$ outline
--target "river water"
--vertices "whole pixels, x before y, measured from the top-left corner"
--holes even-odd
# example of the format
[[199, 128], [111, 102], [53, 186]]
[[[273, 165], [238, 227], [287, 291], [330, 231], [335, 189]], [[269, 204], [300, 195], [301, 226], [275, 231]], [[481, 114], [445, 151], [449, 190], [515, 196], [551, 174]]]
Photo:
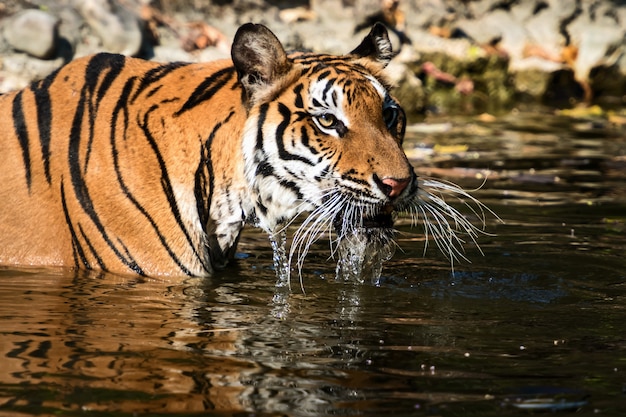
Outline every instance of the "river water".
[[509, 115], [493, 120], [476, 118], [434, 119], [410, 126], [405, 148], [420, 175], [451, 180], [468, 189], [500, 217], [486, 213], [485, 235], [466, 247], [466, 259], [450, 263], [431, 241], [425, 252], [423, 231], [400, 220], [396, 256], [385, 264], [379, 284], [335, 281], [335, 262], [328, 259], [328, 242], [313, 245], [302, 272], [302, 292], [297, 277], [289, 289], [276, 287], [271, 246], [266, 237], [252, 229], [244, 233], [236, 265], [212, 279], [156, 280], [52, 270], [0, 270], [0, 415], [124, 416], [128, 415], [289, 416], [357, 415], [438, 416], [512, 416], [544, 411], [581, 415], [626, 416], [626, 129], [620, 118], [555, 116], [548, 112]]

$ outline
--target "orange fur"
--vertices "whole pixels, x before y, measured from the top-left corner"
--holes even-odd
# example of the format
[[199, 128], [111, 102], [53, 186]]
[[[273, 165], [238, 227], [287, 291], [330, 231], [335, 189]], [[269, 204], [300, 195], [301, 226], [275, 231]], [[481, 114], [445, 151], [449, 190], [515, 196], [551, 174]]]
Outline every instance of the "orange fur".
[[[146, 123], [158, 146], [173, 187], [188, 195], [201, 157], [201, 146], [216, 124], [234, 112], [229, 128], [219, 132], [213, 141], [215, 172], [224, 172], [233, 181], [243, 182], [240, 150], [233, 139], [239, 135], [246, 113], [230, 89], [221, 89], [205, 106], [198, 106], [176, 117], [172, 116], [181, 108], [181, 102], [192, 96], [197, 83], [186, 83], [191, 79], [203, 79], [231, 64], [227, 62], [182, 67], [162, 79], [157, 92], [146, 89], [126, 108], [127, 118], [119, 111], [117, 124], [111, 125], [117, 98], [123, 94], [122, 90], [131, 77], [139, 77], [160, 65], [129, 58], [103, 56], [125, 65], [106, 93], [106, 99], [100, 101], [91, 130], [87, 119], [79, 125], [82, 132], [93, 130], [94, 139], [89, 152], [89, 141], [83, 138], [78, 149], [78, 170], [102, 224], [106, 224], [106, 234], [122, 256], [128, 251], [146, 274], [178, 274], [182, 271], [169, 258], [154, 229], [133, 202], [124, 196], [121, 187], [108, 186], [117, 178], [112, 159], [114, 150], [110, 140], [112, 134], [118, 138], [115, 145], [121, 172], [133, 172], [124, 176], [124, 183], [148, 213], [169, 213], [171, 209], [164, 192], [159, 161], [142, 131], [142, 124]], [[102, 233], [76, 201], [72, 177], [77, 176], [68, 165], [72, 125], [84, 85], [85, 68], [94, 58], [84, 58], [61, 69], [48, 89], [52, 102], [50, 169], [51, 182], [46, 181], [36, 120], [38, 113], [32, 88], [0, 98], [0, 123], [3, 127], [3, 152], [0, 157], [2, 194], [0, 213], [2, 264], [74, 265], [71, 230], [67, 224], [62, 204], [64, 194], [68, 212], [72, 214], [73, 233], [91, 236], [90, 244], [99, 247], [107, 247]], [[171, 215], [158, 218], [160, 232], [172, 241], [172, 245], [193, 274], [203, 274], [197, 258]], [[22, 95], [26, 117], [31, 173], [31, 187], [26, 182], [23, 153], [14, 130], [12, 108], [18, 94]], [[110, 247], [101, 254], [104, 268], [114, 271], [129, 271]], [[192, 240], [199, 247], [203, 239], [200, 225], [187, 224]], [[91, 266], [96, 266], [97, 262], [91, 254], [84, 253]], [[98, 74], [98, 88], [109, 71]], [[124, 235], [124, 245], [117, 245], [114, 239]], [[221, 187], [222, 176], [215, 176], [216, 188]], [[229, 84], [234, 87], [237, 78], [232, 76]], [[150, 112], [150, 107], [157, 104], [158, 110]]]
[[[24, 90], [0, 97], [0, 120], [2, 150], [0, 160], [0, 263], [8, 265], [56, 265], [146, 275], [185, 275], [204, 276], [223, 266], [234, 252], [243, 223], [262, 217], [267, 191], [260, 182], [253, 184], [246, 176], [242, 139], [248, 131], [262, 125], [269, 144], [279, 133], [281, 117], [279, 102], [293, 111], [296, 85], [307, 87], [324, 69], [312, 70], [322, 62], [329, 70], [327, 77], [354, 78], [366, 83], [366, 75], [379, 80], [383, 65], [363, 46], [357, 56], [294, 55], [287, 60], [280, 45], [266, 29], [247, 26], [256, 40], [260, 35], [267, 41], [261, 46], [235, 40], [233, 57], [244, 56], [243, 63], [224, 61], [202, 64], [161, 64], [132, 58], [103, 54], [73, 61], [54, 74]], [[344, 108], [352, 122], [348, 133], [340, 140], [319, 133], [310, 116], [287, 127], [282, 134], [294, 136], [284, 146], [297, 148], [298, 132], [309, 131], [310, 146], [335, 164], [327, 179], [314, 180], [303, 173], [302, 191], [349, 174], [366, 188], [377, 178], [405, 179], [414, 175], [400, 147], [402, 133], [388, 132], [381, 114], [382, 100], [371, 86], [351, 92], [357, 96], [352, 106]], [[264, 222], [267, 231], [290, 219], [271, 219]], [[384, 205], [390, 199], [378, 190], [368, 190]], [[302, 205], [294, 191], [294, 205]], [[262, 117], [262, 105], [270, 109]], [[257, 120], [265, 116], [265, 125]]]

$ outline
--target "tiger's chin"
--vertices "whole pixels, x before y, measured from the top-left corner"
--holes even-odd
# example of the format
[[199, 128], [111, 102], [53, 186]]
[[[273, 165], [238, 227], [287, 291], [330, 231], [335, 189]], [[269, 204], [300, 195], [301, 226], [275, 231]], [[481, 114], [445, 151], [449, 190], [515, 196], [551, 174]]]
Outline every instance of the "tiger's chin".
[[384, 262], [388, 261], [394, 254], [396, 245], [394, 224], [395, 214], [393, 206], [385, 205], [376, 212], [363, 216], [360, 224], [345, 227], [339, 216], [334, 221], [338, 236], [336, 252], [337, 263], [336, 270], [336, 279], [341, 280], [362, 282], [369, 281], [376, 286], [379, 282]]

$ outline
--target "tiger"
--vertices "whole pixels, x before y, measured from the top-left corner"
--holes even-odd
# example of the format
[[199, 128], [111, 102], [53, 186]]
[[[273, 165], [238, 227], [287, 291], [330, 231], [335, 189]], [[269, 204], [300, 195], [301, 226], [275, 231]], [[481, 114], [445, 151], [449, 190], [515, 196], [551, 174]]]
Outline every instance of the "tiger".
[[390, 92], [392, 87], [383, 71], [394, 55], [385, 26], [377, 23], [354, 50], [344, 56], [306, 52], [287, 52], [275, 34], [262, 24], [247, 23], [239, 27], [232, 42], [231, 58], [204, 63], [161, 63], [104, 52], [75, 60], [27, 88], [0, 96], [0, 137], [0, 265], [60, 267], [153, 277], [209, 277], [233, 260], [244, 225], [251, 224], [275, 237], [296, 219], [305, 216], [292, 244], [291, 256], [302, 257], [319, 233], [332, 230], [338, 241], [355, 233], [386, 246], [394, 240], [394, 221], [398, 213], [435, 216], [429, 230], [443, 239], [445, 248], [457, 236], [450, 226], [455, 220], [470, 228], [472, 223], [424, 187], [428, 185], [417, 176], [402, 147], [406, 126], [406, 113]]

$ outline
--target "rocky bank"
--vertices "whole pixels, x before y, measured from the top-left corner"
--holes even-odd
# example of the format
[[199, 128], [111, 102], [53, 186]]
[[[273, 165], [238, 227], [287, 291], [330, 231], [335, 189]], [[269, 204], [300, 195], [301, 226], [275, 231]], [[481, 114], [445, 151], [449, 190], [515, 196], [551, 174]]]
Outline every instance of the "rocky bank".
[[442, 112], [495, 113], [525, 106], [546, 105], [560, 108], [596, 104], [606, 107], [625, 107], [626, 100], [626, 2], [622, 0], [345, 0], [214, 0], [8, 0], [0, 4], [0, 93], [16, 90], [44, 77], [69, 60], [100, 51], [114, 52], [161, 61], [205, 61], [229, 56], [230, 41], [239, 25], [249, 21], [264, 23], [272, 29], [288, 48], [345, 54], [358, 44], [372, 22], [381, 21], [388, 25], [398, 55], [391, 64], [391, 73], [398, 87], [396, 93], [409, 113]]

